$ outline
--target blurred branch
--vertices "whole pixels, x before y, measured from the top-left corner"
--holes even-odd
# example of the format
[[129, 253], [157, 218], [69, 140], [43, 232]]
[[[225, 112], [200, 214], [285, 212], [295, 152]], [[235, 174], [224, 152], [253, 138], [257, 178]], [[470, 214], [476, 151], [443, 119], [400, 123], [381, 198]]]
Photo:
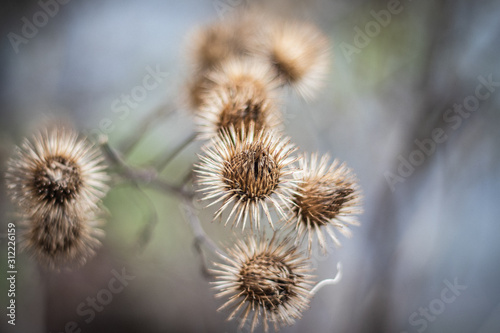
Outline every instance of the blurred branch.
[[158, 214], [153, 202], [149, 196], [143, 191], [141, 187], [136, 184], [136, 187], [138, 191], [145, 199], [147, 203], [148, 209], [150, 215], [147, 220], [144, 226], [140, 232], [138, 239], [138, 246], [140, 253], [144, 250], [146, 246], [149, 242], [153, 233], [155, 227], [158, 223]]
[[194, 194], [190, 192], [187, 192], [183, 186], [175, 186], [160, 178], [157, 171], [151, 168], [147, 169], [141, 168], [135, 168], [127, 164], [119, 154], [113, 148], [109, 146], [108, 142], [104, 138], [100, 143], [103, 151], [110, 161], [112, 163], [122, 171], [119, 174], [123, 177], [137, 183], [141, 183], [145, 185], [167, 193], [179, 195], [182, 197], [193, 198]]
[[[212, 276], [207, 267], [207, 261], [206, 256], [202, 248], [203, 245], [213, 252], [222, 255], [226, 255], [213, 241], [205, 232], [197, 215], [193, 203], [194, 193], [187, 191], [185, 185], [193, 176], [191, 171], [180, 186], [175, 186], [170, 184], [158, 177], [158, 172], [154, 169], [141, 169], [135, 168], [127, 164], [119, 154], [119, 153], [109, 146], [107, 140], [103, 139], [100, 142], [102, 149], [110, 161], [120, 169], [120, 175], [125, 178], [133, 182], [137, 187], [148, 199], [150, 204], [153, 205], [150, 199], [140, 188], [137, 184], [141, 183], [167, 193], [177, 195], [181, 200], [182, 204], [188, 224], [194, 235], [194, 246], [201, 259], [203, 275], [208, 279]], [[140, 236], [139, 244], [141, 250], [148, 241], [154, 227], [157, 223], [156, 210], [152, 219], [145, 226]], [[194, 135], [192, 135], [190, 141], [194, 140]], [[176, 149], [179, 151], [183, 149]]]
[[194, 235], [194, 246], [201, 259], [202, 265], [202, 274], [207, 278], [213, 277], [207, 267], [207, 261], [201, 245], [204, 245], [214, 253], [217, 253], [221, 255], [226, 256], [225, 252], [222, 251], [205, 232], [202, 227], [199, 218], [195, 212], [195, 208], [192, 201], [185, 198], [183, 198], [182, 202], [186, 218], [187, 221]]
[[162, 120], [172, 115], [176, 111], [171, 105], [167, 104], [163, 104], [156, 109], [143, 119], [137, 128], [121, 146], [120, 150], [126, 157], [130, 154], [137, 145], [152, 126], [158, 124]]
[[156, 163], [156, 169], [160, 172], [162, 172], [175, 157], [186, 148], [189, 144], [193, 142], [196, 137], [196, 133], [193, 133], [185, 139], [175, 150]]

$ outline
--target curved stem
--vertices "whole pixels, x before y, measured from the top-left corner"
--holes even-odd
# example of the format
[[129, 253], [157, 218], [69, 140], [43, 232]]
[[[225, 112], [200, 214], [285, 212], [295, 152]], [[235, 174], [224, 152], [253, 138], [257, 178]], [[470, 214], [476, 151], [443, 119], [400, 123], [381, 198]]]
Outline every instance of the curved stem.
[[342, 266], [341, 262], [337, 262], [337, 269], [338, 271], [336, 275], [333, 279], [326, 279], [321, 281], [317, 283], [315, 287], [311, 288], [310, 295], [313, 296], [323, 287], [329, 285], [334, 285], [340, 282], [342, 278]]
[[[194, 246], [201, 259], [203, 274], [207, 277], [212, 277], [207, 267], [206, 256], [201, 246], [204, 245], [214, 253], [224, 256], [226, 255], [205, 232], [197, 215], [193, 203], [194, 194], [186, 190], [186, 184], [175, 186], [161, 179], [155, 169], [148, 170], [142, 169], [137, 169], [127, 164], [118, 153], [110, 146], [105, 138], [101, 138], [100, 144], [108, 159], [115, 165], [121, 169], [120, 175], [134, 183], [140, 191], [139, 182], [146, 185], [166, 193], [177, 195], [180, 199], [183, 207], [188, 224], [194, 235]], [[151, 229], [156, 223], [154, 220], [153, 223], [148, 223], [145, 228], [143, 236], [145, 236], [144, 241], [139, 245], [144, 245], [148, 240], [147, 238]], [[154, 219], [158, 218], [155, 214]]]
[[135, 168], [127, 164], [118, 153], [111, 147], [109, 145], [106, 138], [101, 138], [100, 144], [104, 152], [110, 161], [121, 169], [121, 176], [134, 182], [140, 182], [150, 187], [166, 192], [180, 195], [183, 197], [192, 198], [193, 194], [188, 192], [182, 187], [175, 186], [158, 177], [157, 171], [153, 169], [141, 169]]
[[144, 136], [150, 128], [156, 125], [161, 121], [172, 115], [176, 111], [172, 105], [168, 104], [162, 104], [142, 120], [140, 124], [136, 128], [136, 129], [126, 141], [124, 141], [120, 147], [120, 151], [126, 156], [130, 154], [139, 143]]
[[193, 133], [188, 137], [172, 152], [164, 158], [160, 160], [160, 161], [156, 163], [156, 169], [160, 171], [159, 172], [163, 171], [174, 158], [187, 147], [190, 143], [194, 141], [196, 137], [196, 133]]
[[199, 218], [195, 212], [195, 208], [191, 199], [183, 198], [182, 202], [186, 218], [187, 221], [194, 235], [194, 239], [193, 244], [195, 248], [201, 259], [202, 271], [206, 278], [210, 278], [213, 276], [208, 269], [207, 261], [206, 256], [201, 246], [203, 244], [214, 253], [221, 255], [226, 255], [205, 232], [202, 227]]

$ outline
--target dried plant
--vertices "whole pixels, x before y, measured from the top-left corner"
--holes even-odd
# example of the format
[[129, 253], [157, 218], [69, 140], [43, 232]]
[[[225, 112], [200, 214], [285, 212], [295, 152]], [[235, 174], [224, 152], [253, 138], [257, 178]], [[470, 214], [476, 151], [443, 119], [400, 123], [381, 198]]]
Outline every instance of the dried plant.
[[13, 202], [18, 206], [25, 237], [23, 241], [24, 247], [33, 251], [34, 255], [53, 268], [79, 263], [83, 264], [93, 253], [99, 242], [95, 237], [103, 232], [94, 229], [98, 204], [105, 194], [108, 188], [105, 183], [108, 177], [105, 171], [104, 158], [100, 150], [85, 139], [79, 139], [77, 132], [59, 126], [55, 127], [35, 135], [31, 141], [26, 140], [9, 161], [6, 177], [8, 191]]
[[296, 175], [301, 184], [293, 198], [293, 207], [290, 211], [289, 223], [294, 223], [297, 234], [297, 241], [301, 240], [307, 235], [309, 253], [314, 242], [313, 236], [315, 232], [320, 246], [324, 252], [327, 246], [324, 232], [328, 234], [337, 246], [341, 244], [335, 235], [334, 230], [338, 231], [348, 238], [352, 235], [346, 225], [360, 225], [355, 216], [361, 213], [361, 196], [357, 181], [351, 171], [345, 164], [341, 164], [336, 160], [328, 164], [330, 157], [326, 154], [319, 159], [317, 154], [312, 154], [310, 158], [305, 155], [299, 160], [300, 166]]
[[263, 320], [264, 330], [268, 331], [269, 322], [273, 324], [276, 331], [281, 326], [292, 324], [301, 317], [301, 313], [308, 307], [313, 283], [312, 269], [306, 259], [293, 244], [290, 239], [279, 240], [274, 237], [268, 241], [263, 237], [250, 236], [246, 241], [239, 240], [235, 246], [229, 250], [229, 257], [221, 256], [225, 263], [214, 263], [217, 268], [211, 271], [215, 274], [215, 288], [218, 292], [216, 296], [228, 299], [218, 310], [229, 308], [232, 310], [227, 320], [234, 319], [240, 312], [240, 330], [248, 320], [252, 322], [250, 332], [253, 332], [260, 318]]
[[268, 65], [247, 59], [232, 59], [223, 63], [220, 70], [209, 73], [208, 78], [211, 88], [201, 98], [200, 109], [195, 120], [198, 125], [199, 138], [208, 139], [217, 136], [224, 129], [228, 130], [230, 126], [234, 126], [237, 131], [243, 126], [247, 132], [251, 122], [257, 131], [264, 129], [277, 130], [281, 124], [282, 119], [275, 102], [276, 98], [273, 94], [277, 87]]
[[266, 31], [255, 51], [257, 55], [263, 58], [273, 65], [276, 74], [281, 81], [283, 85], [290, 85], [301, 96], [305, 98], [312, 98], [319, 88], [323, 85], [328, 69], [330, 60], [328, 39], [313, 25], [300, 22], [293, 22], [277, 20]]
[[[316, 292], [325, 285], [338, 283], [341, 277], [323, 280], [315, 285], [308, 257], [315, 243], [325, 251], [328, 245], [326, 234], [338, 245], [337, 232], [350, 236], [348, 225], [358, 225], [356, 215], [361, 213], [361, 192], [351, 169], [335, 161], [329, 165], [329, 155], [295, 155], [298, 149], [284, 133], [280, 94], [284, 87], [290, 87], [302, 97], [309, 98], [318, 90], [327, 72], [329, 61], [329, 42], [317, 28], [308, 23], [291, 22], [278, 18], [260, 18], [251, 11], [244, 15], [198, 28], [191, 39], [192, 72], [183, 92], [188, 98], [196, 131], [170, 154], [160, 157], [152, 166], [134, 167], [127, 163], [127, 154], [142, 137], [142, 130], [150, 127], [165, 110], [152, 113], [138, 128], [141, 133], [133, 135], [126, 145], [123, 154], [111, 147], [105, 139], [99, 138], [99, 148], [72, 130], [59, 126], [43, 131], [24, 143], [9, 161], [6, 178], [10, 197], [18, 209], [20, 224], [23, 228], [23, 247], [33, 253], [38, 262], [55, 269], [80, 267], [95, 254], [104, 233], [101, 229], [101, 202], [107, 191], [108, 172], [103, 161], [106, 156], [117, 176], [136, 185], [148, 186], [165, 193], [176, 195], [182, 203], [207, 275], [211, 277], [218, 297], [226, 299], [220, 310], [230, 309], [229, 319], [239, 318], [242, 326], [250, 322], [252, 333], [261, 320], [266, 332], [271, 324], [276, 330], [299, 319]], [[221, 249], [206, 235], [194, 209], [193, 200], [197, 199], [196, 192], [209, 206], [218, 205], [213, 218], [242, 229], [233, 245]], [[195, 138], [204, 140], [198, 162], [180, 185], [174, 185], [162, 176], [163, 169]], [[213, 252], [218, 253], [223, 262], [213, 262], [211, 271], [207, 269], [202, 244]], [[154, 223], [149, 223], [141, 234], [140, 244], [145, 244], [153, 235]], [[266, 238], [267, 225], [274, 229], [271, 240]], [[191, 180], [198, 191], [190, 189]], [[307, 237], [307, 246], [303, 249], [303, 241]]]
[[265, 213], [269, 223], [273, 225], [269, 207], [274, 207], [282, 217], [286, 216], [281, 205], [291, 204], [290, 195], [294, 190], [296, 183], [291, 176], [293, 171], [290, 166], [295, 160], [290, 156], [295, 150], [287, 138], [281, 138], [272, 132], [260, 131], [254, 134], [254, 127], [252, 123], [247, 133], [243, 127], [238, 133], [232, 126], [229, 131], [224, 131], [209, 145], [204, 147], [204, 155], [200, 156], [201, 162], [196, 170], [199, 175], [199, 183], [205, 194], [203, 200], [214, 200], [210, 205], [222, 203], [216, 213], [214, 219], [220, 218], [223, 212], [230, 209], [229, 215], [226, 219], [226, 226], [234, 215], [232, 225], [237, 226], [241, 223], [244, 229], [247, 219], [259, 229], [261, 212]]

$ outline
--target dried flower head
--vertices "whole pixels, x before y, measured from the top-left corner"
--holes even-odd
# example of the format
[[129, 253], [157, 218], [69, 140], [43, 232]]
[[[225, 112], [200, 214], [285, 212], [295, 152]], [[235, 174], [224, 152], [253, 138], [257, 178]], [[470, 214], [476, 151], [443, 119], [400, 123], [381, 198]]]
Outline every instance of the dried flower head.
[[244, 56], [248, 53], [249, 48], [248, 43], [254, 34], [250, 17], [244, 16], [243, 20], [241, 15], [237, 15], [228, 19], [218, 21], [208, 25], [200, 27], [193, 32], [189, 39], [190, 53], [193, 62], [197, 70], [201, 72], [211, 70], [218, 66], [223, 62], [230, 58]]
[[223, 64], [219, 70], [212, 71], [208, 76], [211, 85], [207, 92], [202, 98], [202, 104], [196, 118], [201, 139], [206, 139], [216, 136], [222, 130], [234, 126], [237, 131], [243, 126], [248, 130], [249, 124], [254, 123], [256, 132], [262, 129], [277, 129], [281, 123], [281, 117], [274, 103], [273, 89], [278, 88], [270, 75], [271, 70], [267, 65], [253, 61], [231, 59]]
[[35, 135], [32, 141], [26, 140], [21, 147], [17, 149], [15, 154], [8, 162], [8, 168], [6, 176], [9, 193], [13, 202], [21, 207], [28, 216], [36, 214], [53, 220], [60, 219], [64, 216], [70, 216], [95, 208], [97, 203], [102, 199], [108, 189], [105, 183], [107, 176], [104, 170], [103, 157], [98, 149], [84, 139], [78, 139], [78, 134], [70, 130], [58, 127]]
[[265, 331], [268, 331], [269, 322], [273, 324], [276, 331], [282, 326], [291, 325], [300, 318], [303, 311], [308, 308], [312, 281], [311, 269], [307, 261], [287, 239], [279, 241], [275, 236], [269, 242], [261, 237], [257, 239], [252, 236], [245, 242], [241, 240], [232, 248], [228, 250], [229, 257], [222, 256], [226, 263], [214, 263], [217, 268], [213, 272], [217, 281], [213, 282], [218, 293], [215, 297], [228, 297], [228, 299], [219, 309], [231, 308], [231, 313], [227, 320], [231, 320], [240, 314], [240, 330], [248, 320], [251, 320], [251, 332], [253, 332], [261, 316]]
[[101, 244], [99, 240], [105, 233], [98, 227], [100, 223], [96, 218], [94, 212], [90, 211], [83, 216], [78, 215], [66, 216], [59, 216], [55, 218], [39, 216], [27, 216], [22, 222], [22, 240], [21, 247], [31, 252], [38, 261], [52, 269], [68, 268], [82, 266], [87, 260], [95, 255], [96, 250]]
[[326, 246], [325, 231], [332, 239], [336, 245], [341, 245], [333, 230], [337, 230], [345, 236], [350, 237], [351, 233], [346, 224], [359, 225], [356, 215], [361, 213], [361, 195], [355, 177], [350, 169], [336, 160], [330, 165], [328, 164], [330, 157], [324, 154], [318, 162], [318, 154], [312, 154], [309, 160], [305, 154], [300, 161], [300, 168], [296, 174], [300, 180], [300, 186], [293, 198], [293, 205], [288, 222], [295, 223], [299, 241], [303, 240], [306, 233], [308, 240], [308, 251], [311, 252], [314, 232], [316, 233], [321, 249], [325, 252]]
[[222, 64], [231, 59], [235, 59], [250, 56], [250, 51], [255, 43], [257, 35], [257, 31], [256, 27], [262, 26], [262, 11], [250, 10], [245, 9], [244, 11], [237, 11], [233, 13], [227, 18], [195, 29], [187, 39], [188, 47], [188, 54], [194, 67], [191, 78], [187, 84], [186, 90], [187, 94], [186, 99], [190, 108], [196, 110], [201, 106], [202, 97], [211, 87], [212, 82], [208, 79], [208, 75], [213, 71], [219, 70]]
[[314, 92], [323, 84], [323, 80], [327, 73], [329, 65], [329, 44], [328, 40], [315, 26], [305, 23], [279, 21], [266, 30], [259, 48], [256, 52], [262, 54], [273, 66], [278, 76], [284, 84], [290, 85], [296, 90], [298, 94], [305, 98], [312, 97]]
[[244, 229], [247, 219], [255, 222], [256, 227], [260, 229], [260, 217], [263, 210], [269, 222], [273, 226], [269, 206], [273, 207], [284, 217], [284, 213], [280, 205], [285, 205], [290, 202], [290, 197], [294, 190], [296, 183], [291, 176], [292, 172], [290, 165], [296, 160], [289, 156], [295, 151], [288, 138], [281, 138], [270, 132], [264, 131], [254, 132], [254, 126], [251, 125], [248, 132], [243, 130], [236, 132], [234, 127], [223, 131], [217, 138], [212, 140], [212, 144], [203, 148], [205, 154], [200, 156], [201, 162], [197, 167], [201, 189], [205, 193], [204, 200], [216, 199], [210, 205], [222, 202], [221, 206], [216, 213], [214, 219], [219, 218], [226, 209], [232, 205], [233, 207], [225, 223], [226, 225], [234, 214], [233, 225], [237, 226], [241, 221]]
[[59, 268], [63, 266], [77, 266], [82, 264], [95, 253], [95, 249], [100, 245], [98, 238], [103, 232], [96, 228], [99, 203], [107, 191], [106, 181], [108, 177], [104, 170], [103, 157], [98, 149], [85, 139], [78, 139], [78, 133], [60, 126], [57, 126], [34, 136], [32, 141], [26, 140], [9, 161], [6, 175], [8, 191], [13, 202], [19, 207], [23, 230], [23, 247], [33, 252], [37, 259], [52, 268]]

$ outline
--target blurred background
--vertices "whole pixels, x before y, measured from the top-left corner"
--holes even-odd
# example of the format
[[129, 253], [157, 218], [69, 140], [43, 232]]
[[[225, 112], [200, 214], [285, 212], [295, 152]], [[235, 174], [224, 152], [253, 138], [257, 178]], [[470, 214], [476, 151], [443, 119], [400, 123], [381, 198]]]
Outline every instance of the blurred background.
[[[343, 262], [343, 282], [321, 289], [296, 325], [283, 328], [281, 332], [500, 332], [500, 166], [500, 19], [500, 1], [362, 1], [268, 1], [265, 10], [282, 16], [315, 22], [333, 42], [332, 68], [326, 85], [309, 104], [291, 95], [283, 104], [286, 117], [286, 132], [303, 151], [328, 152], [354, 169], [363, 188], [365, 213], [361, 217], [361, 226], [353, 229], [353, 239], [342, 239], [343, 247], [312, 257], [318, 280], [335, 276], [337, 262]], [[89, 135], [101, 133], [109, 135], [111, 145], [118, 148], [139, 130], [146, 134], [127, 159], [131, 164], [144, 165], [170, 153], [193, 132], [192, 120], [182, 101], [189, 72], [187, 37], [194, 27], [212, 22], [249, 5], [247, 0], [159, 1], [75, 0], [47, 8], [52, 1], [8, 1], [0, 5], [1, 56], [0, 77], [0, 173], [5, 174], [5, 164], [16, 144], [52, 118], [69, 120]], [[125, 183], [114, 187], [103, 202], [108, 211], [105, 240], [95, 259], [75, 272], [46, 273], [25, 253], [17, 252], [16, 326], [7, 325], [7, 223], [14, 221], [12, 205], [5, 196], [5, 186], [0, 186], [0, 268], [1, 332], [249, 332], [247, 328], [237, 330], [237, 322], [225, 322], [228, 313], [215, 311], [224, 301], [217, 299], [201, 271], [200, 260], [193, 246], [193, 235], [185, 220], [177, 198]], [[198, 142], [188, 146], [161, 175], [170, 181], [178, 184], [197, 160]], [[125, 272], [129, 277], [123, 289], [90, 315], [89, 299], [103, 296], [112, 278]], [[205, 230], [217, 243], [231, 244], [232, 232], [209, 220], [212, 211], [199, 213]], [[133, 103], [125, 105], [121, 97], [134, 91], [152, 71], [157, 73], [157, 85]], [[143, 129], [138, 124], [164, 105], [174, 111]]]

